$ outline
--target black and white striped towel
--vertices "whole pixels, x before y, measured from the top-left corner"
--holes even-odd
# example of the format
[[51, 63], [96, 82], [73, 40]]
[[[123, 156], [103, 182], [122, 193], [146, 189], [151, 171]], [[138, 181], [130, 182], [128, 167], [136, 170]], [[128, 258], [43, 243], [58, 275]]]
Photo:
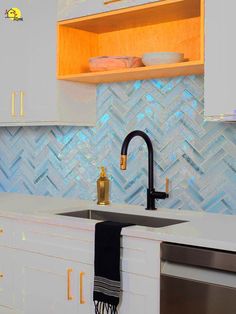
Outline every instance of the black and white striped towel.
[[93, 297], [95, 308], [95, 314], [117, 314], [117, 309], [119, 302], [121, 290], [120, 275], [120, 236], [122, 228], [132, 225], [130, 224], [107, 221], [105, 222], [97, 223], [95, 229], [95, 266], [94, 273], [95, 271], [94, 282], [94, 293]]

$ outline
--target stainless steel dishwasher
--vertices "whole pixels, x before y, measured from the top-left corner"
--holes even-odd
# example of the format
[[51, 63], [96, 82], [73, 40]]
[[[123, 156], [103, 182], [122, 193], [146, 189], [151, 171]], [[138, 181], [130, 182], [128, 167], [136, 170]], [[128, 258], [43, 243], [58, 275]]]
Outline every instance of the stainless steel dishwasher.
[[232, 252], [209, 249], [168, 243], [162, 243], [161, 252], [162, 256], [161, 269], [161, 314], [236, 314], [236, 253]]

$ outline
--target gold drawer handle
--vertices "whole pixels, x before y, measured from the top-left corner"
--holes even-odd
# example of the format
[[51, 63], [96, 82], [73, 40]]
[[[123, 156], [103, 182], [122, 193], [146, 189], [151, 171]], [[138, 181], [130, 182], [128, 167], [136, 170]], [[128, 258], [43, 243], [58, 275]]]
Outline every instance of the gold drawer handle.
[[84, 304], [86, 303], [84, 299], [84, 283], [83, 281], [85, 274], [84, 272], [80, 272], [80, 304]]
[[71, 293], [71, 275], [73, 271], [73, 270], [74, 269], [71, 268], [67, 269], [67, 297], [68, 301], [72, 301], [73, 299], [73, 297]]
[[24, 93], [22, 90], [20, 93], [20, 116], [23, 117], [24, 115]]
[[116, 2], [120, 2], [123, 0], [104, 0], [104, 5], [108, 5]]
[[15, 108], [15, 104], [16, 92], [12, 92], [12, 96], [11, 101], [12, 99], [11, 104], [11, 113], [12, 117], [15, 117], [16, 115]]
[[3, 278], [4, 277], [3, 273], [0, 273], [0, 278]]
[[0, 229], [0, 235], [4, 233], [4, 230], [2, 229]]

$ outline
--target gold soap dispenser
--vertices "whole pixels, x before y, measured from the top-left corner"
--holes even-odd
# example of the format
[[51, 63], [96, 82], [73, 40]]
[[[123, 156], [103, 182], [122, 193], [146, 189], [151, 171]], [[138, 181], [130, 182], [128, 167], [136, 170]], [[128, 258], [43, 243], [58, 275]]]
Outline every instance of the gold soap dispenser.
[[109, 179], [108, 179], [105, 171], [105, 167], [101, 167], [101, 171], [99, 179], [97, 181], [97, 204], [100, 205], [109, 205], [110, 203], [109, 199], [110, 189], [110, 183]]

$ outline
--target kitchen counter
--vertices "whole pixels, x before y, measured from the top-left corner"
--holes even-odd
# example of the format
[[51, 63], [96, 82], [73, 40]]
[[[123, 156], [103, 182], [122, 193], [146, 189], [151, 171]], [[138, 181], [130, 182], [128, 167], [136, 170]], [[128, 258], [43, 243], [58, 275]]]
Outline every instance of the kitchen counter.
[[231, 216], [201, 212], [168, 209], [160, 208], [156, 211], [146, 211], [143, 206], [138, 206], [119, 204], [113, 204], [109, 206], [98, 206], [95, 202], [79, 200], [39, 196], [33, 196], [14, 193], [0, 193], [0, 217], [30, 221], [74, 228], [78, 228], [88, 230], [94, 230], [96, 221], [92, 220], [55, 215], [58, 213], [62, 213], [80, 210], [89, 209], [108, 211], [157, 217], [184, 220], [188, 222], [160, 228], [155, 228], [139, 226], [134, 226], [122, 229], [122, 234], [129, 236], [149, 239], [204, 247], [232, 251], [236, 252], [236, 216]]

